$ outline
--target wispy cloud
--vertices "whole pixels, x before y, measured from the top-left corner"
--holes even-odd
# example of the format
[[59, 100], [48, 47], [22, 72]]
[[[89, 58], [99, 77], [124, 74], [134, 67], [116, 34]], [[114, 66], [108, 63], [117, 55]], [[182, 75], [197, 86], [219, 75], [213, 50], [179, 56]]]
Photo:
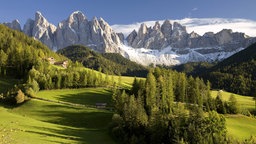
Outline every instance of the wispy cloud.
[[195, 7], [196, 8], [194, 8], [190, 11], [197, 11], [199, 9]]

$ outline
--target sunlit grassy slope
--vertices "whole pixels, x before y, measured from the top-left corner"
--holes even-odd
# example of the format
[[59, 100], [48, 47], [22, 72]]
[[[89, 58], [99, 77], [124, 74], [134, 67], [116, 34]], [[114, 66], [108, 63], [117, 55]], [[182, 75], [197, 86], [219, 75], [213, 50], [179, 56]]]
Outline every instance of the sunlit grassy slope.
[[110, 89], [102, 88], [84, 88], [82, 89], [69, 89], [51, 90], [46, 90], [40, 91], [37, 95], [37, 97], [53, 100], [57, 102], [60, 101], [73, 103], [78, 104], [86, 105], [91, 106], [95, 106], [95, 103], [106, 103], [109, 105], [111, 105], [111, 99], [112, 93]]
[[234, 138], [241, 140], [247, 139], [251, 136], [253, 135], [256, 136], [256, 120], [255, 118], [251, 118], [243, 115], [228, 115], [227, 114], [226, 119], [228, 134]]
[[[254, 98], [249, 96], [245, 96], [234, 94], [232, 95], [235, 95], [236, 98], [239, 106], [241, 109], [241, 110], [248, 109], [246, 110], [251, 109], [255, 108], [255, 103], [253, 99]], [[221, 91], [222, 96], [223, 100], [228, 101], [230, 96], [232, 93], [227, 92], [225, 91]], [[216, 98], [218, 91], [212, 91], [211, 94], [214, 98], [215, 96]]]
[[[0, 134], [4, 136], [0, 139], [0, 143], [4, 141], [11, 141], [8, 143], [27, 144], [31, 144], [35, 143], [39, 144], [58, 143], [90, 143], [88, 144], [103, 143], [110, 144], [114, 143], [108, 132], [108, 126], [111, 121], [113, 113], [110, 111], [92, 108], [67, 105], [52, 102], [37, 100], [33, 99], [21, 106], [11, 109], [1, 107], [0, 110], [1, 121], [0, 122]], [[110, 92], [107, 90], [98, 88], [100, 89], [87, 89], [59, 90], [43, 91], [38, 93], [38, 95], [47, 97], [49, 99], [65, 101], [76, 104], [81, 104], [94, 105], [97, 101], [110, 103]], [[74, 95], [74, 99], [70, 98]], [[8, 134], [5, 134], [6, 130]]]
[[[226, 119], [228, 134], [234, 138], [241, 140], [243, 140], [248, 138], [252, 135], [256, 136], [256, 120], [255, 118], [251, 118], [243, 115], [226, 115]], [[237, 100], [239, 108], [242, 110], [240, 111], [246, 111], [251, 110], [255, 108], [255, 103], [252, 97], [233, 94]], [[225, 91], [221, 91], [222, 96], [223, 100], [228, 101], [230, 96], [233, 93], [230, 93]], [[212, 91], [211, 93], [213, 97], [216, 97], [218, 93], [218, 91]]]
[[[86, 143], [90, 144], [99, 143], [114, 143], [108, 132], [108, 126], [111, 121], [113, 113], [110, 111], [92, 108], [97, 103], [106, 103], [111, 106], [111, 97], [112, 93], [110, 89], [104, 88], [86, 88], [82, 89], [47, 90], [41, 91], [36, 95], [40, 98], [48, 99], [55, 102], [37, 100], [33, 99], [19, 107], [13, 108], [0, 107], [0, 115], [1, 119], [0, 124], [0, 143], [28, 144], [33, 143], [41, 144], [56, 143]], [[247, 117], [242, 115], [226, 115], [227, 129], [229, 135], [240, 140], [248, 138], [252, 135], [256, 135], [256, 119]], [[241, 108], [248, 109], [254, 108], [254, 102], [251, 97], [235, 95]], [[134, 79], [133, 77], [121, 77], [121, 83], [130, 87]], [[72, 105], [66, 105], [57, 102], [64, 102], [88, 106], [90, 107], [84, 107]], [[223, 99], [228, 100], [231, 93], [226, 92], [222, 92]], [[114, 75], [114, 79], [117, 83], [120, 77]], [[216, 96], [218, 91], [212, 91], [212, 96]]]

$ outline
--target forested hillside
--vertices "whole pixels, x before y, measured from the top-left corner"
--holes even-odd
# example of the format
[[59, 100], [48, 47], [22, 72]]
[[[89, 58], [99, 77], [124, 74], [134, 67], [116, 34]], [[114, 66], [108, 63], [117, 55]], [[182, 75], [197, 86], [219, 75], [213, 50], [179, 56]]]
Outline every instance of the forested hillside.
[[102, 72], [108, 74], [122, 75], [129, 76], [146, 77], [147, 73], [148, 70], [143, 66], [129, 60], [116, 53], [106, 53], [102, 54], [94, 51], [86, 47], [79, 45], [73, 45], [57, 51], [57, 53], [64, 55], [69, 58], [74, 62], [76, 61], [80, 62], [86, 67], [94, 69]]
[[[6, 79], [20, 79], [18, 83], [14, 84], [13, 83], [14, 87], [8, 86], [9, 91], [5, 90], [5, 94], [1, 95], [2, 100], [13, 104], [22, 103], [27, 100], [27, 96], [31, 97], [35, 97], [35, 95], [39, 90], [48, 89], [76, 88], [106, 86], [113, 83], [113, 77], [112, 79], [107, 75], [103, 75], [103, 74], [89, 69], [85, 69], [79, 62], [73, 63], [67, 58], [50, 50], [50, 49], [37, 40], [33, 39], [18, 31], [12, 30], [3, 25], [0, 25], [0, 77], [6, 77]], [[65, 61], [65, 66], [62, 65]]]
[[233, 92], [238, 94], [249, 95], [255, 95], [256, 91], [256, 43], [255, 43], [242, 51], [235, 54], [219, 63], [210, 69], [210, 73], [206, 74], [202, 74], [202, 76], [206, 79], [210, 80], [214, 88], [218, 88]]
[[47, 47], [40, 42], [31, 38], [27, 36], [21, 32], [10, 29], [4, 25], [0, 25], [0, 75], [5, 75], [18, 78], [24, 78], [33, 65], [35, 65], [39, 62], [45, 60], [49, 57], [53, 57], [57, 60], [62, 60], [66, 59], [65, 57], [57, 54], [53, 52]]
[[229, 139], [227, 135], [225, 116], [219, 114], [217, 113], [226, 114], [224, 113], [236, 114], [238, 111], [235, 97], [232, 95], [228, 102], [223, 102], [220, 92], [216, 98], [211, 97], [210, 90], [210, 83], [208, 82], [205, 84], [203, 80], [199, 78], [188, 77], [183, 73], [178, 73], [174, 71], [156, 68], [156, 69], [150, 71], [145, 81], [135, 79], [131, 91], [128, 93], [124, 91], [116, 90], [113, 95], [113, 100], [115, 107], [116, 113], [113, 117], [112, 124], [112, 134], [122, 143], [141, 143], [158, 144], [163, 143], [167, 144], [176, 143], [212, 143], [231, 143], [236, 142]]

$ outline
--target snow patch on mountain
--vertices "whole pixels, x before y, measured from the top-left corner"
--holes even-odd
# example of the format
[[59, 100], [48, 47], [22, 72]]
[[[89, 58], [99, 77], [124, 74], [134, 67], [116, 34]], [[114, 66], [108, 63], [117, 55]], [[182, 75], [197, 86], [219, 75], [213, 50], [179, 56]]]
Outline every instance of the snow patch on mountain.
[[[120, 45], [121, 53], [124, 57], [130, 60], [143, 65], [146, 66], [153, 64], [154, 65], [163, 65], [161, 64], [168, 65], [175, 65], [182, 64], [190, 62], [197, 62], [206, 61], [210, 62], [223, 60], [224, 59], [244, 49], [245, 48], [240, 48], [234, 51], [228, 52], [223, 52], [223, 51], [212, 53], [206, 54], [202, 54], [197, 51], [204, 48], [198, 48], [190, 49], [192, 48], [179, 49], [175, 48], [167, 47], [161, 50], [156, 50], [141, 48], [133, 48], [126, 45], [128, 44], [122, 44], [124, 45]], [[180, 55], [180, 51], [183, 51], [186, 50], [189, 52]]]
[[[256, 37], [256, 31], [252, 31], [252, 29], [256, 29], [256, 21], [245, 19], [237, 19], [213, 18], [184, 18], [186, 19], [176, 20], [170, 20], [173, 24], [173, 22], [177, 22], [184, 26], [186, 26], [188, 32], [190, 33], [194, 31], [195, 32], [201, 35], [202, 35], [207, 32], [212, 32], [216, 33], [222, 30], [223, 29], [232, 29], [234, 33], [235, 32], [242, 32], [252, 37]], [[142, 23], [144, 23], [148, 26], [154, 27], [156, 21], [145, 21], [147, 22], [142, 22], [131, 24], [125, 25], [121, 25], [117, 24], [111, 26], [115, 32], [122, 32], [126, 38], [133, 30], [137, 31]], [[164, 21], [165, 20], [159, 20], [159, 23], [162, 25]]]

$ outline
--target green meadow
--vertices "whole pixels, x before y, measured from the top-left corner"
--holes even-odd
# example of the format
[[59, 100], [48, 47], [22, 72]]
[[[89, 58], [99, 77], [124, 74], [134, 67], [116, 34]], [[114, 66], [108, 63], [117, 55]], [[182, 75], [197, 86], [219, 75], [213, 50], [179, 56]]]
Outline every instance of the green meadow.
[[250, 138], [250, 136], [256, 136], [256, 119], [254, 118], [249, 117], [242, 115], [226, 115], [226, 121], [228, 133], [231, 136], [236, 139], [242, 140]]
[[[232, 94], [235, 95], [236, 99], [237, 99], [238, 105], [239, 106], [241, 110], [247, 110], [254, 109], [255, 107], [255, 103], [253, 99], [253, 97], [248, 96], [244, 96], [236, 94]], [[222, 98], [224, 101], [228, 101], [230, 96], [232, 93], [224, 91], [221, 91], [222, 97]], [[211, 95], [214, 97], [216, 97], [218, 93], [218, 91], [214, 91], [216, 90], [212, 91]]]
[[[248, 139], [249, 137], [253, 135], [256, 136], [256, 119], [242, 115], [238, 114], [239, 115], [226, 115], [225, 114], [228, 133], [230, 136], [236, 139], [237, 138], [240, 140]], [[253, 97], [248, 96], [244, 96], [236, 94], [233, 94], [237, 100], [238, 105], [241, 111], [241, 112], [245, 112], [249, 110], [251, 110], [255, 108], [255, 103], [253, 99]], [[221, 91], [222, 98], [224, 101], [228, 101], [230, 96], [232, 93], [224, 91]], [[211, 95], [214, 97], [216, 97], [218, 93], [218, 91], [212, 91]]]
[[[107, 103], [108, 107], [112, 105], [111, 98], [112, 93], [110, 89], [106, 88], [84, 88], [80, 89], [71, 89], [49, 90], [43, 90], [37, 93], [37, 97], [45, 100], [32, 99], [18, 107], [11, 107], [3, 105], [0, 108], [0, 115], [1, 119], [0, 124], [0, 143], [23, 144], [31, 144], [35, 143], [39, 144], [70, 143], [79, 144], [83, 143], [94, 144], [100, 143], [109, 144], [115, 143], [109, 134], [108, 127], [112, 119], [113, 112], [108, 110], [94, 108], [96, 103]], [[248, 138], [252, 135], [256, 135], [256, 119], [241, 115], [225, 115], [227, 124], [228, 135], [236, 139], [242, 140]], [[250, 109], [254, 108], [254, 102], [252, 97], [238, 95], [234, 94], [241, 109]], [[11, 87], [16, 81], [10, 82], [2, 78], [0, 82], [1, 87], [3, 92], [7, 88]], [[123, 85], [131, 86], [134, 78], [130, 77], [121, 77], [121, 81]], [[231, 93], [226, 92], [222, 92], [222, 96], [224, 100], [228, 100]], [[219, 91], [212, 91], [212, 96], [216, 96]], [[119, 77], [114, 77], [115, 81], [118, 81]]]
[[[113, 113], [110, 111], [100, 109], [61, 104], [60, 103], [33, 99], [18, 107], [10, 108], [1, 107], [0, 110], [1, 119], [0, 124], [2, 130], [0, 130], [3, 134], [0, 143], [6, 143], [29, 144], [35, 143], [39, 144], [58, 143], [90, 143], [88, 144], [101, 143], [111, 144], [114, 143], [108, 131], [108, 126], [111, 121]], [[94, 106], [95, 102], [103, 102], [110, 103], [110, 91], [103, 89], [98, 88], [94, 89], [89, 89], [55, 90], [43, 91], [38, 93], [39, 96], [45, 96], [48, 98], [53, 100], [64, 101], [75, 104], [84, 104]], [[70, 96], [74, 96], [76, 100], [71, 100]], [[4, 135], [6, 131], [8, 135]]]

